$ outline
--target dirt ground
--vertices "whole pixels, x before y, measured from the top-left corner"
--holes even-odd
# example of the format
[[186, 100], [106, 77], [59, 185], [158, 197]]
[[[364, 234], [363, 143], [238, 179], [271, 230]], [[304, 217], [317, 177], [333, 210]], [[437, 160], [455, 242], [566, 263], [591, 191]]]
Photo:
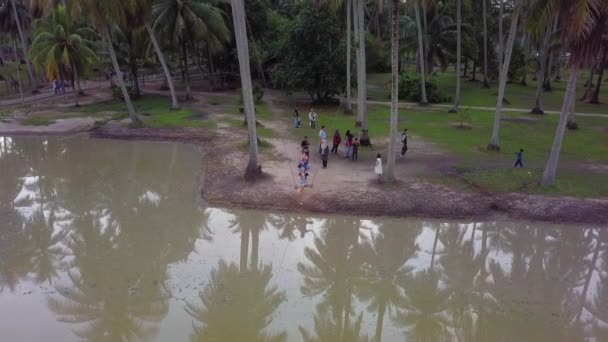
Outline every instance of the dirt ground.
[[[201, 187], [202, 198], [206, 205], [221, 206], [235, 206], [255, 209], [357, 215], [439, 218], [482, 221], [491, 220], [533, 220], [584, 225], [599, 225], [608, 226], [608, 199], [587, 199], [519, 194], [490, 194], [476, 190], [461, 191], [432, 183], [419, 176], [433, 174], [453, 166], [455, 161], [437, 147], [412, 135], [410, 139], [410, 150], [404, 158], [398, 159], [396, 170], [397, 184], [377, 184], [373, 170], [376, 153], [386, 154], [386, 141], [374, 141], [376, 150], [361, 152], [359, 161], [353, 162], [344, 158], [342, 149], [339, 156], [331, 155], [327, 169], [322, 169], [320, 157], [316, 151], [318, 132], [308, 128], [302, 128], [302, 136], [307, 135], [312, 137], [310, 181], [313, 185], [302, 193], [296, 192], [297, 171], [296, 167], [300, 156], [299, 142], [293, 137], [283, 136], [289, 123], [282, 120], [260, 120], [261, 124], [271, 128], [278, 134], [271, 139], [264, 139], [272, 143], [272, 151], [261, 154], [264, 177], [255, 183], [246, 183], [243, 177], [249, 154], [238, 143], [247, 139], [245, 130], [221, 124], [213, 131], [200, 128], [161, 129], [155, 128], [130, 129], [116, 123], [111, 123], [92, 132], [91, 137], [133, 140], [151, 140], [174, 141], [198, 145], [204, 156], [204, 166]], [[204, 99], [209, 95], [218, 96], [218, 93], [209, 93], [198, 91], [193, 93], [199, 100], [192, 105], [199, 109], [209, 109]], [[266, 98], [269, 107], [277, 117], [286, 109], [270, 94]], [[148, 92], [155, 92], [156, 86], [145, 84], [150, 87]], [[215, 115], [221, 118], [223, 114], [215, 108]], [[102, 94], [96, 94], [92, 98], [105, 98]]]

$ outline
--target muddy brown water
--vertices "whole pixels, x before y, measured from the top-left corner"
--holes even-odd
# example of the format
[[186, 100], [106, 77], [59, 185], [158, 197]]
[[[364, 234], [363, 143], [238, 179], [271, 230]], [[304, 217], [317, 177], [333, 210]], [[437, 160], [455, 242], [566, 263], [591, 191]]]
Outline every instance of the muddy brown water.
[[301, 215], [199, 207], [198, 194], [202, 160], [196, 148], [180, 144], [99, 140], [83, 138], [0, 138], [0, 341], [375, 341], [608, 341], [608, 231], [598, 228], [511, 222], [447, 222], [432, 220]]

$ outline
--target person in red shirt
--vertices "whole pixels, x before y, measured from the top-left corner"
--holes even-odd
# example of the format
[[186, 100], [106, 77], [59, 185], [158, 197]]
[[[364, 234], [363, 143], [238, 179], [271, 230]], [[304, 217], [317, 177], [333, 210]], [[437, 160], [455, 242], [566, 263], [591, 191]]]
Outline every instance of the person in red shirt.
[[339, 131], [340, 130], [336, 130], [333, 136], [333, 146], [331, 150], [331, 153], [334, 154], [338, 154], [338, 148], [341, 142], [341, 137]]

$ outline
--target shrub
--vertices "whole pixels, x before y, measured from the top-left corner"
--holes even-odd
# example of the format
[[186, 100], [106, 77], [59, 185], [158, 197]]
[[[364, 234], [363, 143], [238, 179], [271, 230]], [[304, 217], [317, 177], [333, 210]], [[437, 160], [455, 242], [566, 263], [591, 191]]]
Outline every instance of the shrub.
[[[112, 95], [114, 99], [123, 100], [124, 100], [124, 97], [121, 90], [119, 86], [115, 85], [112, 85]], [[132, 100], [136, 99], [137, 97], [134, 90], [130, 85], [126, 85], [127, 91], [129, 95]]]
[[[408, 101], [419, 102], [421, 97], [420, 84], [420, 79], [418, 75], [410, 72], [406, 72], [399, 75], [399, 99]], [[435, 103], [448, 102], [452, 99], [440, 91], [436, 81], [429, 77], [426, 81], [426, 89], [427, 99], [429, 103]], [[387, 84], [387, 91], [389, 98], [391, 90], [390, 80]]]
[[[262, 101], [264, 95], [264, 91], [263, 88], [256, 84], [254, 86], [253, 84], [252, 95], [253, 93], [254, 104], [260, 104]], [[239, 98], [239, 104], [243, 106], [243, 99], [242, 88], [238, 88]]]

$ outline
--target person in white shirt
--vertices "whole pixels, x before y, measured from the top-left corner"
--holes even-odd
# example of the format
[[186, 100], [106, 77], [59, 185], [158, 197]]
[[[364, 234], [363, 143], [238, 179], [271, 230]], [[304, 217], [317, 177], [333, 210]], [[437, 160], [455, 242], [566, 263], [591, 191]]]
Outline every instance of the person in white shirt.
[[314, 129], [316, 128], [316, 123], [317, 113], [313, 111], [315, 110], [312, 107], [309, 113], [309, 119], [310, 127]]
[[377, 154], [377, 157], [375, 166], [374, 171], [378, 178], [378, 182], [382, 182], [383, 168], [382, 163], [381, 154]]

